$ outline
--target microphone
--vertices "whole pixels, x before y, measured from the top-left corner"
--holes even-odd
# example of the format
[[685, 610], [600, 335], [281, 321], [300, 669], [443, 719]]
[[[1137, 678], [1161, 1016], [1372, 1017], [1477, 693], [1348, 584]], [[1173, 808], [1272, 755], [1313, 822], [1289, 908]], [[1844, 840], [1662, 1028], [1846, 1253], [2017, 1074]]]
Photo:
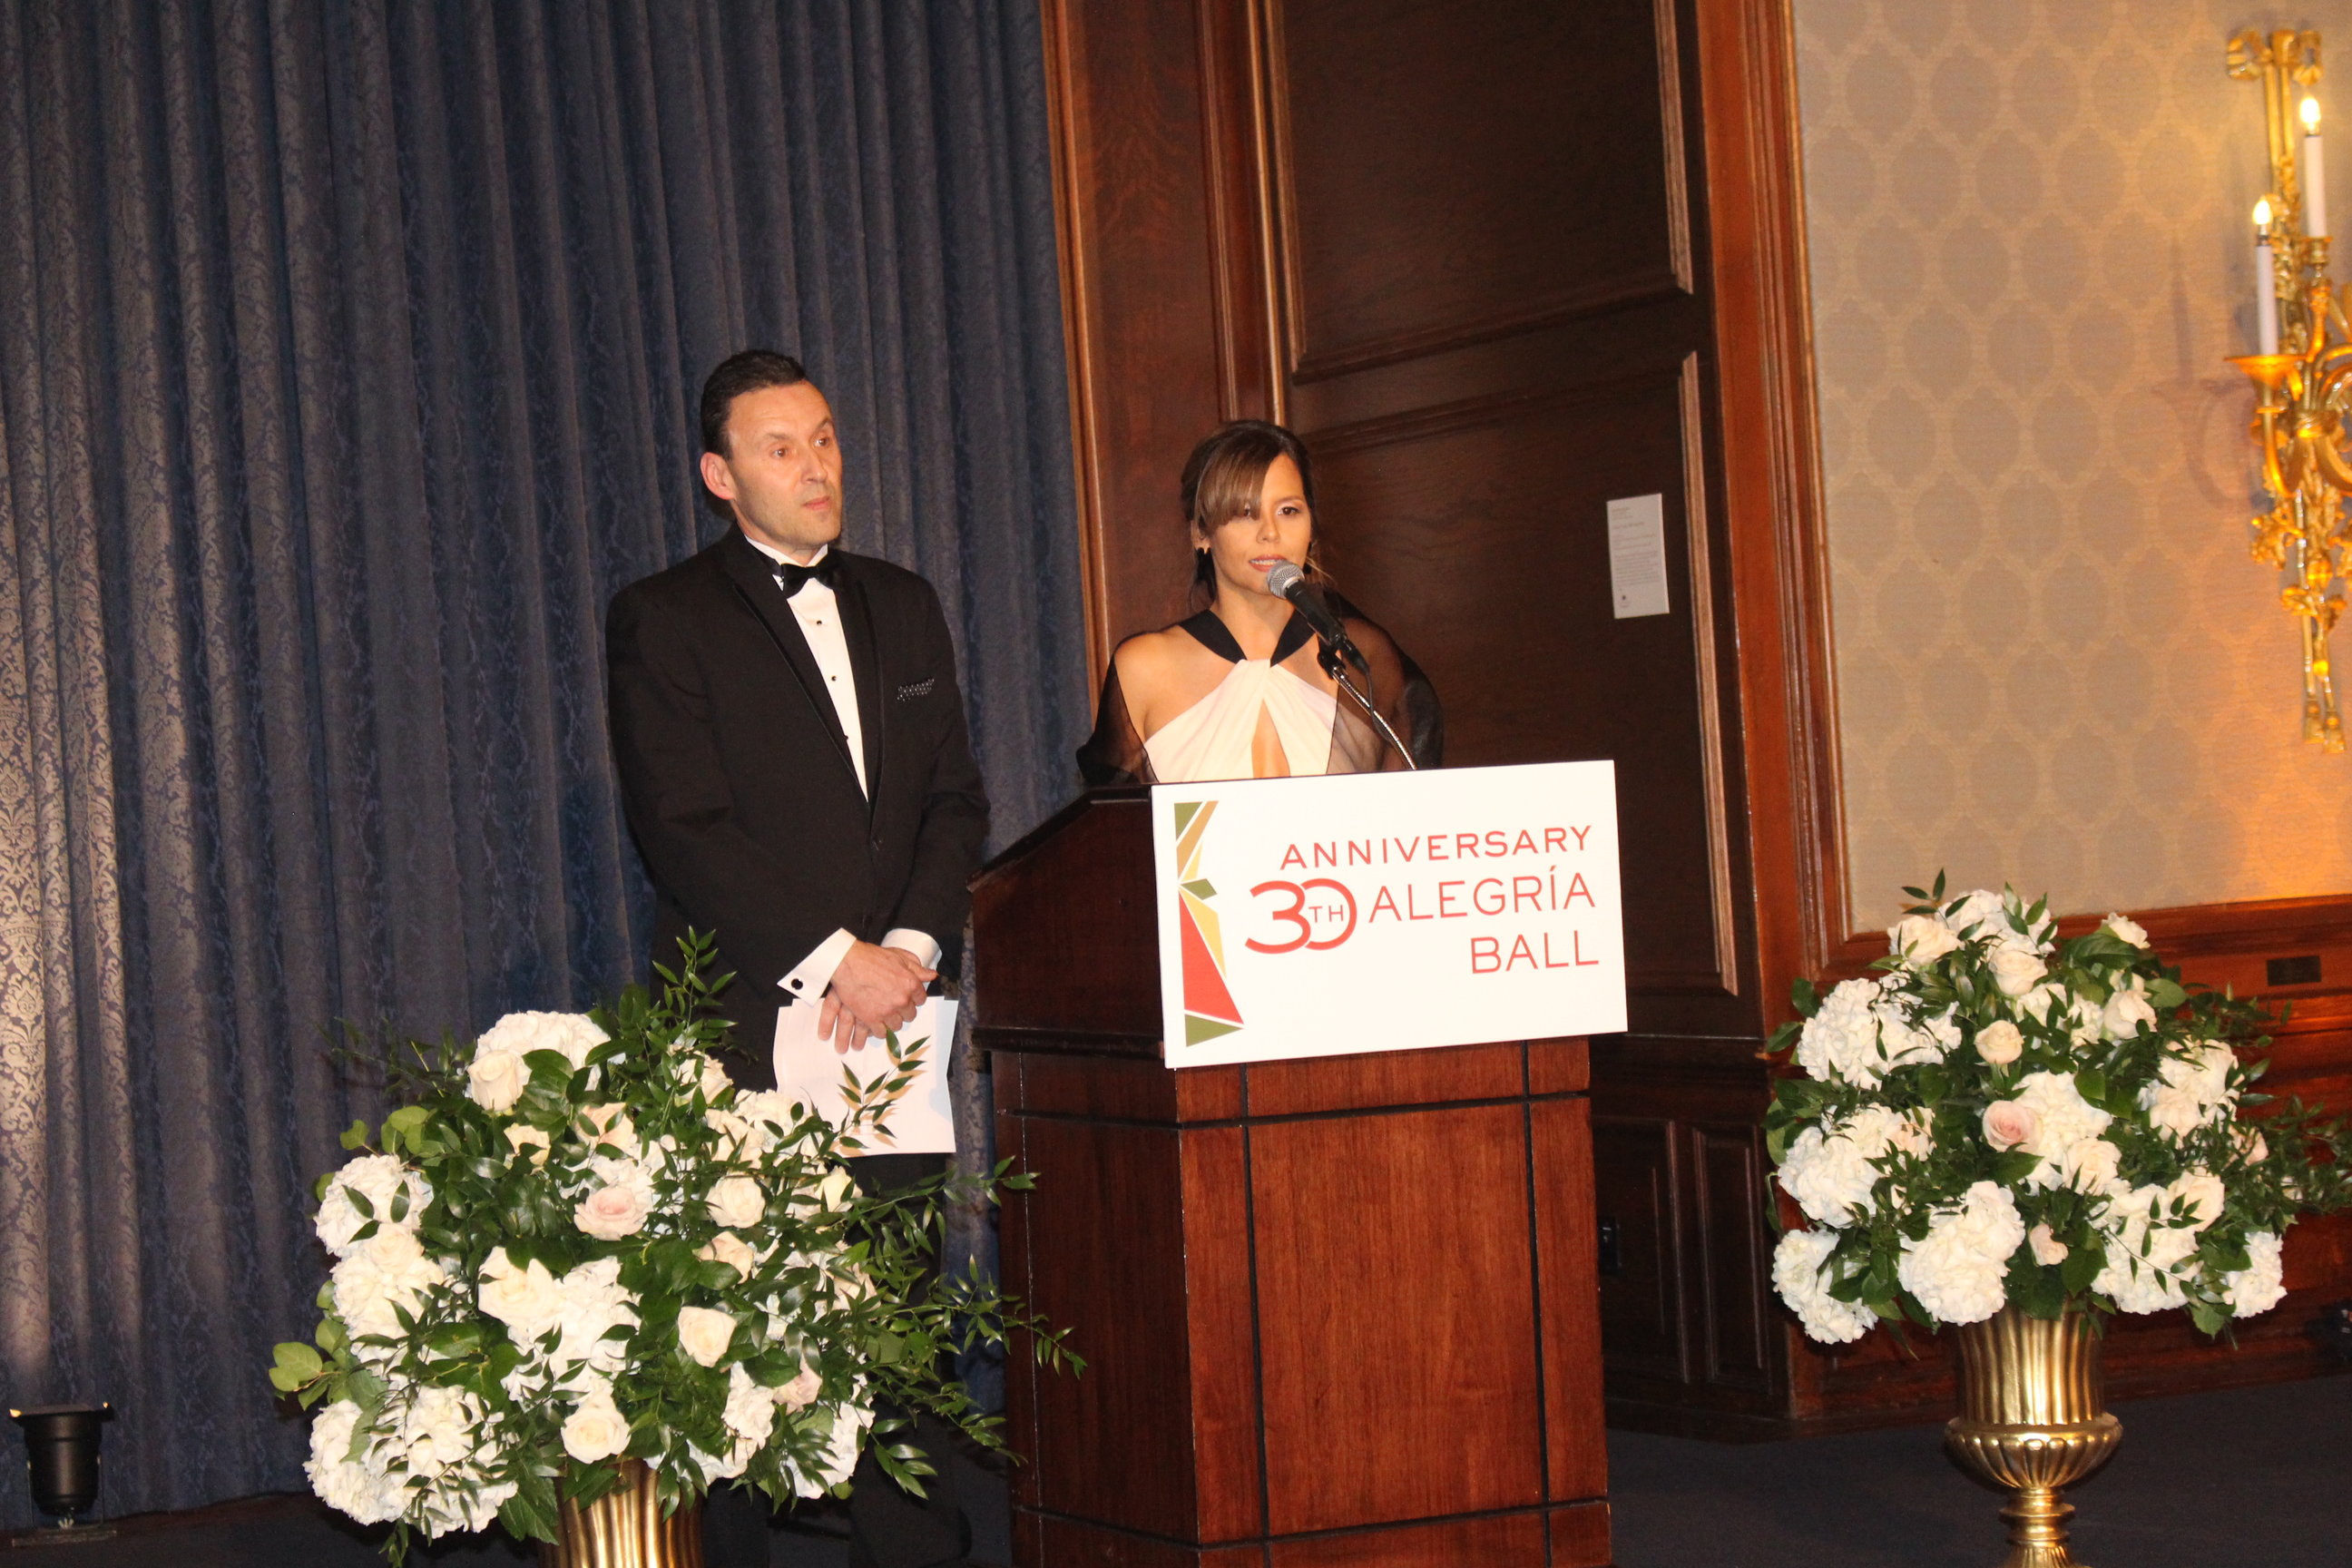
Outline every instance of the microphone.
[[1359, 706], [1378, 733], [1402, 761], [1407, 769], [1417, 770], [1420, 764], [1373, 702], [1349, 677], [1346, 667], [1349, 662], [1369, 678], [1369, 665], [1323, 596], [1307, 582], [1300, 566], [1286, 561], [1269, 570], [1266, 579], [1268, 588], [1287, 601], [1308, 625], [1324, 646], [1319, 663], [1342, 691]]
[[1286, 561], [1270, 569], [1265, 579], [1268, 589], [1286, 600], [1307, 624], [1331, 654], [1344, 657], [1360, 670], [1368, 671], [1368, 664], [1322, 596], [1312, 587], [1298, 564]]

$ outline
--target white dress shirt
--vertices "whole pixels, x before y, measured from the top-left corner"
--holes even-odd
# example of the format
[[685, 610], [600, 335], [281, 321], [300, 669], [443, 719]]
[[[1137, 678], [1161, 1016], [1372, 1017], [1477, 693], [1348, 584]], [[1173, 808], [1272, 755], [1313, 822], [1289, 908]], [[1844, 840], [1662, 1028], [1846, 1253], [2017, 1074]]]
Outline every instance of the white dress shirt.
[[[835, 591], [822, 582], [812, 578], [788, 601], [811, 650], [836, 714], [861, 790], [870, 795], [864, 758], [862, 723], [850, 659]], [[814, 1000], [824, 994], [839, 964], [857, 939], [845, 928], [835, 931], [777, 983], [796, 1000]], [[893, 928], [879, 944], [907, 952], [926, 968], [936, 968], [942, 952], [939, 942], [928, 933], [909, 928]], [[781, 565], [788, 561], [786, 554], [746, 534], [746, 538], [764, 555]], [[803, 565], [814, 566], [829, 552], [829, 547], [820, 547]]]

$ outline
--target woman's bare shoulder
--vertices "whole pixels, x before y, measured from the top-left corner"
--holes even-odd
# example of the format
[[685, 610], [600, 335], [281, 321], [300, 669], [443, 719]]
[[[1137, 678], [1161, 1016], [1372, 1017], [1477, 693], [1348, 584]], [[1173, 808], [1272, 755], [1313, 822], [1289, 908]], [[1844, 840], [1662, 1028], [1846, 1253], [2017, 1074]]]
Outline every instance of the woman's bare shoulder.
[[1173, 626], [1136, 634], [1123, 640], [1114, 651], [1113, 661], [1124, 685], [1151, 679], [1179, 667], [1191, 650], [1199, 647], [1196, 640], [1179, 627]]

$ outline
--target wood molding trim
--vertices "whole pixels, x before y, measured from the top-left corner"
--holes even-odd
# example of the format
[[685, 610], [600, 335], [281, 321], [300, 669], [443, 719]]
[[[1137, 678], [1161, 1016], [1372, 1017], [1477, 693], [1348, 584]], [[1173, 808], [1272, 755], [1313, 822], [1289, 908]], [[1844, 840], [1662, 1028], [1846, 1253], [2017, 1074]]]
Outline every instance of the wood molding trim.
[[1851, 926], [1844, 906], [1845, 868], [1825, 532], [1822, 492], [1793, 42], [1788, 0], [1696, 0], [1698, 51], [1724, 441], [1723, 466], [1739, 721], [1743, 726], [1760, 1026], [1768, 1029], [1789, 1015], [1788, 983], [1822, 966]]
[[1041, 24], [1046, 98], [1053, 158], [1052, 184], [1062, 284], [1061, 296], [1081, 563], [1081, 585], [1091, 690], [1099, 689], [1108, 672], [1111, 647], [1108, 585], [1102, 545], [1103, 484], [1098, 461], [1099, 435], [1094, 416], [1097, 356], [1088, 306], [1093, 295], [1085, 204], [1076, 187], [1088, 134], [1082, 100], [1074, 87], [1075, 29], [1082, 25], [1083, 0], [1043, 0]]
[[[1733, 879], [1733, 824], [1727, 769], [1725, 730], [1714, 605], [1717, 598], [1708, 510], [1700, 356], [1694, 352], [1684, 358], [1679, 376], [1680, 422], [1687, 552], [1707, 840], [1708, 893], [1716, 952], [1715, 990], [1736, 996], [1740, 989], [1737, 912]], [[1661, 0], [1662, 29], [1672, 22], [1671, 0]], [[1681, 245], [1682, 264], [1687, 269], [1687, 247]], [[1670, 110], [1677, 132], [1680, 110]], [[1678, 172], [1679, 158], [1670, 161]]]

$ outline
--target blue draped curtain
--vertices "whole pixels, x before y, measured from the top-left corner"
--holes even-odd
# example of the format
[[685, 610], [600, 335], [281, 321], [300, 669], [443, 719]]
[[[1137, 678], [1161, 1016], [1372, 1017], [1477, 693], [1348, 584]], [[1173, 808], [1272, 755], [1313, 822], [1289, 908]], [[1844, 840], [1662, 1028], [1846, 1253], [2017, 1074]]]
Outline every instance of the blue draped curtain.
[[[470, 1031], [513, 1006], [576, 1006], [641, 972], [648, 902], [615, 797], [603, 717], [600, 620], [613, 591], [699, 548], [720, 526], [698, 506], [694, 397], [709, 365], [749, 343], [798, 352], [835, 404], [847, 456], [848, 543], [929, 574], [954, 621], [1000, 843], [1065, 795], [1087, 705], [1038, 24], [1023, 0], [0, 0], [0, 1399], [111, 1398], [104, 1508], [117, 1513], [300, 1486], [301, 1429], [272, 1410], [261, 1375], [273, 1341], [305, 1334], [325, 1262], [307, 1234], [308, 1189], [365, 1097], [340, 1083], [323, 1047], [332, 1020]], [[0, 1524], [31, 1521], [21, 1463], [0, 1463]]]

